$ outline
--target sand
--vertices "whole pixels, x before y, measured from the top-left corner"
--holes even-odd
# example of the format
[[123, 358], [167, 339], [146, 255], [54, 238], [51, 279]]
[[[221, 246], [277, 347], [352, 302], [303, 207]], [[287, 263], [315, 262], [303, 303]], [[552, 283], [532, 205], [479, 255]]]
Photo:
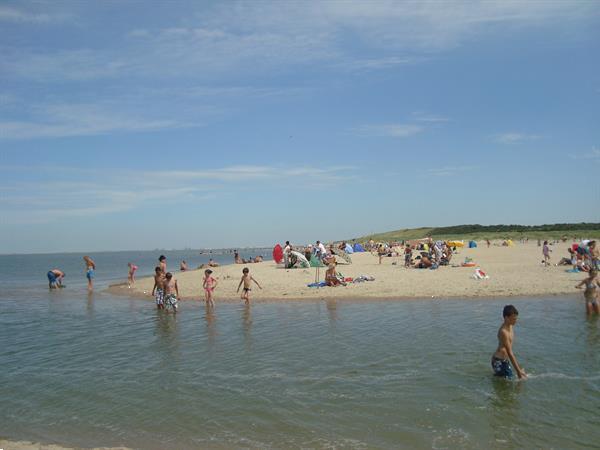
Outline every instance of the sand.
[[[443, 266], [436, 270], [404, 268], [404, 257], [385, 257], [381, 265], [378, 264], [378, 257], [370, 253], [356, 253], [352, 255], [352, 265], [339, 264], [338, 269], [344, 276], [354, 278], [360, 275], [374, 276], [375, 281], [356, 283], [338, 287], [310, 288], [306, 285], [315, 281], [316, 269], [283, 269], [271, 261], [245, 265], [226, 265], [214, 269], [213, 276], [218, 279], [219, 284], [215, 292], [215, 301], [240, 301], [236, 291], [243, 267], [249, 267], [252, 275], [264, 289], [252, 288], [251, 301], [311, 300], [330, 299], [376, 299], [439, 298], [462, 298], [554, 295], [578, 292], [574, 287], [586, 274], [565, 272], [570, 266], [558, 266], [545, 267], [541, 264], [542, 250], [535, 241], [523, 244], [517, 243], [511, 247], [503, 247], [495, 243], [489, 248], [484, 244], [476, 248], [461, 248], [453, 257], [452, 264], [460, 264], [468, 256], [491, 278], [484, 280], [473, 280], [474, 268]], [[204, 293], [202, 287], [203, 269], [175, 273], [182, 299], [203, 299]], [[131, 290], [126, 284], [111, 286], [108, 291], [116, 294], [151, 298], [153, 278], [139, 279]], [[568, 242], [552, 245], [552, 264], [567, 255]], [[324, 279], [325, 268], [320, 269], [320, 280]]]
[[[26, 441], [12, 441], [0, 439], [0, 449], [7, 450], [73, 450], [70, 448], [64, 447], [52, 444], [47, 444], [37, 443]], [[114, 448], [109, 448], [101, 447], [103, 448], [88, 449], [91, 450], [128, 450], [124, 447]]]

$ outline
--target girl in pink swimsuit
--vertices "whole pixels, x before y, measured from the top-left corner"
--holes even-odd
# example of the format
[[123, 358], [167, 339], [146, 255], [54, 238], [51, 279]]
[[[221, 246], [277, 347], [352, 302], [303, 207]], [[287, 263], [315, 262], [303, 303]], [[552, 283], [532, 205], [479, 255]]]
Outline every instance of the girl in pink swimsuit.
[[217, 285], [217, 280], [211, 276], [213, 270], [207, 269], [205, 272], [205, 276], [203, 280], [203, 286], [205, 293], [205, 300], [207, 306], [214, 306], [213, 293]]
[[135, 273], [138, 268], [139, 267], [130, 262], [129, 261], [128, 266], [129, 270], [128, 271], [128, 286], [130, 287], [134, 284], [135, 280]]

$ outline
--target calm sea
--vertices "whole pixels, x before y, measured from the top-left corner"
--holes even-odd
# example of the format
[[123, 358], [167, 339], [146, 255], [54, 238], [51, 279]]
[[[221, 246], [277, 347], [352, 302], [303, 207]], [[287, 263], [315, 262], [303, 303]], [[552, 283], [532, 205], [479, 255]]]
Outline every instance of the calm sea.
[[[211, 312], [198, 302], [184, 302], [177, 316], [156, 311], [151, 301], [118, 297], [101, 292], [104, 285], [125, 279], [129, 259], [140, 265], [139, 275], [150, 274], [160, 252], [92, 254], [98, 266], [96, 292], [87, 295], [81, 254], [0, 256], [0, 341], [0, 437], [81, 447], [120, 446], [149, 449], [228, 448], [569, 448], [598, 448], [600, 441], [600, 320], [586, 318], [582, 297], [516, 298], [509, 300], [521, 311], [516, 331], [516, 355], [531, 377], [525, 383], [493, 379], [489, 365], [505, 299], [346, 302], [342, 301], [266, 303], [251, 306], [220, 304]], [[216, 261], [231, 262], [232, 255], [202, 255], [190, 252], [164, 252], [173, 268], [184, 258], [194, 267], [212, 256]], [[67, 271], [66, 289], [48, 292], [45, 272], [55, 266]], [[261, 254], [253, 250], [243, 256]]]

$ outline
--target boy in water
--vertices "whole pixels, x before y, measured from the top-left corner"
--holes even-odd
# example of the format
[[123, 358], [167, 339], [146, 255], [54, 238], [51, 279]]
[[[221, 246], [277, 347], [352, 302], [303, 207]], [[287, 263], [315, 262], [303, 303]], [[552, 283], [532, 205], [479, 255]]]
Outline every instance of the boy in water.
[[152, 295], [154, 296], [156, 301], [157, 309], [164, 309], [164, 292], [165, 276], [162, 271], [160, 266], [155, 267], [154, 286], [152, 291]]
[[504, 321], [498, 331], [498, 339], [499, 345], [492, 357], [491, 363], [495, 376], [503, 377], [509, 379], [514, 377], [513, 366], [519, 379], [527, 379], [526, 373], [519, 365], [513, 353], [512, 348], [514, 337], [514, 332], [513, 328], [517, 321], [518, 315], [517, 309], [512, 305], [506, 305], [503, 310], [503, 315]]
[[164, 301], [165, 305], [172, 305], [174, 312], [177, 312], [177, 305], [179, 294], [178, 289], [177, 280], [175, 280], [170, 272], [167, 272], [165, 276], [164, 288], [164, 292], [165, 296]]
[[243, 269], [243, 275], [238, 286], [237, 291], [238, 292], [243, 283], [243, 291], [241, 297], [242, 300], [245, 300], [245, 304], [249, 304], [250, 300], [251, 282], [254, 282], [261, 290], [262, 288], [260, 285], [249, 273], [249, 269], [247, 267]]
[[205, 293], [205, 301], [207, 306], [214, 306], [213, 293], [217, 285], [217, 280], [210, 275], [214, 272], [209, 269], [205, 269], [205, 276], [203, 280], [203, 286]]

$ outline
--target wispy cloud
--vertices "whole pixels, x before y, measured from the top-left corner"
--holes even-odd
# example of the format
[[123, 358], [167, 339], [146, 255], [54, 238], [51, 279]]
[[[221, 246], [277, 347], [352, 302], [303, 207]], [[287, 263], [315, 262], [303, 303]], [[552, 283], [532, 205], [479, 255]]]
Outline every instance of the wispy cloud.
[[[6, 173], [29, 179], [21, 182], [0, 181], [0, 205], [6, 216], [5, 223], [44, 223], [76, 217], [91, 217], [133, 210], [151, 205], [157, 207], [166, 203], [199, 203], [209, 201], [224, 195], [237, 195], [246, 191], [249, 181], [254, 186], [276, 186], [281, 189], [291, 185], [295, 189], [329, 186], [352, 179], [354, 168], [346, 166], [323, 168], [311, 166], [288, 167], [239, 165], [213, 169], [193, 170], [161, 170], [137, 172], [117, 169], [81, 169], [73, 167], [48, 167], [0, 166], [0, 173]], [[169, 180], [168, 186], [157, 188], [156, 180]]]
[[356, 127], [352, 130], [354, 134], [365, 137], [372, 136], [403, 138], [412, 136], [422, 132], [424, 128], [422, 126], [411, 124], [372, 124], [370, 125], [365, 125]]
[[81, 104], [77, 105], [69, 104], [51, 104], [34, 107], [32, 120], [24, 121], [8, 121], [0, 122], [0, 139], [26, 139], [97, 135], [108, 133], [148, 131], [202, 126], [198, 123], [186, 123], [176, 120], [153, 117], [136, 112], [130, 112], [129, 114], [107, 104], [101, 105]]
[[475, 170], [479, 167], [475, 166], [445, 166], [440, 168], [430, 168], [425, 170], [424, 173], [431, 176], [454, 176], [466, 172]]
[[542, 139], [542, 136], [533, 134], [528, 134], [513, 132], [504, 133], [495, 135], [494, 138], [495, 141], [504, 144], [514, 144], [536, 140]]
[[23, 23], [40, 23], [40, 24], [61, 22], [67, 19], [71, 15], [65, 14], [36, 13], [27, 11], [6, 5], [0, 5], [0, 21]]
[[417, 111], [412, 113], [413, 118], [415, 121], [431, 123], [439, 123], [448, 122], [450, 119], [446, 117], [438, 115], [424, 113]]
[[578, 154], [571, 154], [569, 155], [572, 159], [585, 160], [591, 161], [596, 163], [600, 163], [600, 148], [591, 148], [593, 149], [589, 152]]

